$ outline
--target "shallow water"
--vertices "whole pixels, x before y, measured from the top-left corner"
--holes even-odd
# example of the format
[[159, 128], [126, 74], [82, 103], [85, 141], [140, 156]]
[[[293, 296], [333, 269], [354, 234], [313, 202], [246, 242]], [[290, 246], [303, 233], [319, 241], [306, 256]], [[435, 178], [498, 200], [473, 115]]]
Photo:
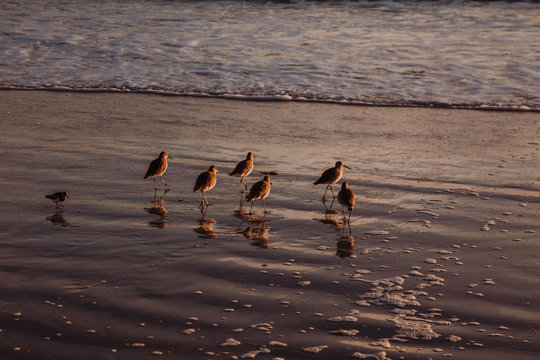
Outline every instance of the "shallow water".
[[[0, 171], [10, 176], [0, 178], [3, 190], [0, 247], [0, 354], [2, 358], [146, 358], [153, 353], [192, 359], [241, 356], [263, 348], [272, 352], [258, 354], [256, 359], [302, 359], [315, 357], [304, 348], [328, 345], [318, 356], [347, 358], [356, 353], [373, 354], [385, 351], [391, 359], [441, 359], [445, 357], [484, 359], [535, 359], [539, 350], [538, 220], [540, 212], [538, 121], [531, 113], [485, 113], [449, 110], [365, 108], [315, 104], [250, 102], [164, 97], [150, 95], [2, 92], [1, 153]], [[277, 171], [267, 203], [270, 212], [263, 223], [250, 221], [240, 210], [239, 180], [225, 175], [249, 150], [255, 153], [255, 172], [246, 179], [250, 185], [263, 176], [258, 171]], [[311, 183], [338, 158], [351, 167], [344, 176], [358, 197], [350, 228], [344, 227], [339, 213], [326, 214], [320, 198], [324, 189]], [[209, 192], [210, 207], [203, 222], [198, 209], [200, 194], [191, 192], [196, 176], [212, 163], [222, 170], [216, 188]], [[154, 192], [152, 181], [141, 179], [149, 162], [163, 149], [174, 157], [165, 176], [171, 190]], [[44, 195], [54, 191], [69, 191], [70, 197], [61, 213]], [[416, 298], [402, 309], [418, 311], [411, 321], [396, 317], [395, 309], [406, 294]], [[355, 336], [338, 336], [331, 333], [341, 329], [358, 330]], [[413, 333], [400, 329], [404, 320], [416, 325]], [[229, 337], [242, 343], [236, 346], [221, 347]], [[378, 283], [383, 295], [373, 297], [374, 281]], [[261, 216], [261, 204], [254, 204], [255, 216]], [[452, 335], [461, 338], [455, 343], [446, 339]], [[305, 121], [315, 125], [306, 130]], [[275, 340], [288, 346], [272, 345]], [[369, 306], [357, 305], [363, 299]]]
[[317, 100], [356, 103], [392, 104], [537, 109], [540, 105], [538, 86], [540, 82], [539, 53], [540, 8], [536, 2], [402, 1], [346, 1], [340, 2], [284, 1], [267, 2], [215, 1], [150, 2], [136, 1], [79, 2], [49, 0], [43, 1], [4, 2], [0, 3], [0, 87], [106, 89], [246, 97]]

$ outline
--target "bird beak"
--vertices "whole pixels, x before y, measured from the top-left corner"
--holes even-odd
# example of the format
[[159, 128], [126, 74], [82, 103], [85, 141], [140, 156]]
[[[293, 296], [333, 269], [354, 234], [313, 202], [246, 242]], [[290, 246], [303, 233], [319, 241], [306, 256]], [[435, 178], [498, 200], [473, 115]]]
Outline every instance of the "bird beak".
[[342, 166], [346, 167], [344, 168], [351, 169], [349, 166], [345, 165]]
[[168, 155], [167, 157], [170, 159], [174, 159], [174, 158]]

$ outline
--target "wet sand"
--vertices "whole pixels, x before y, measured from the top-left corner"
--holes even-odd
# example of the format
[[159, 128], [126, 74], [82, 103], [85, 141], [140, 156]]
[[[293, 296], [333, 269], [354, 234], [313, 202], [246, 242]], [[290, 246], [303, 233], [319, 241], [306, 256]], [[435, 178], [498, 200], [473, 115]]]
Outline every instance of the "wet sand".
[[[535, 359], [540, 351], [540, 242], [540, 118], [538, 113], [343, 106], [316, 103], [258, 102], [132, 94], [19, 91], [1, 91], [0, 134], [2, 185], [0, 252], [0, 359], [142, 359], [160, 357], [175, 359], [249, 358], [268, 359], [382, 358], [401, 359]], [[239, 180], [226, 175], [251, 150], [255, 155], [255, 170], [246, 180], [250, 186], [262, 178], [261, 171], [275, 171], [265, 222], [250, 222], [240, 196]], [[338, 159], [353, 168], [343, 175], [358, 199], [349, 227], [343, 224], [337, 201], [328, 214], [320, 200], [325, 186], [311, 184]], [[211, 204], [203, 220], [199, 211], [200, 193], [191, 192], [196, 178], [213, 163], [221, 170], [216, 187], [207, 194]], [[171, 189], [154, 191], [151, 179], [142, 179], [150, 161], [165, 149], [173, 157], [164, 176]], [[70, 196], [61, 212], [44, 195], [65, 190]], [[255, 217], [263, 215], [260, 202], [254, 203]]]

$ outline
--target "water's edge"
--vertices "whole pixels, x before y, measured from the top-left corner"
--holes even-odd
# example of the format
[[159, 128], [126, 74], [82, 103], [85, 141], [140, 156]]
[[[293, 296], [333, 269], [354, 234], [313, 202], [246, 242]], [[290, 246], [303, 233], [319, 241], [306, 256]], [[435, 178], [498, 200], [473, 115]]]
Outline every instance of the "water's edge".
[[301, 96], [294, 96], [284, 93], [264, 95], [250, 95], [230, 93], [217, 93], [203, 92], [181, 91], [162, 89], [132, 88], [124, 87], [120, 88], [110, 87], [105, 88], [95, 87], [48, 86], [12, 86], [0, 85], [0, 91], [4, 90], [7, 91], [13, 90], [18, 91], [42, 91], [96, 93], [133, 93], [157, 95], [170, 96], [191, 97], [214, 98], [249, 101], [281, 101], [321, 103], [360, 106], [387, 107], [455, 109], [464, 110], [502, 111], [509, 112], [540, 112], [540, 107], [533, 107], [522, 105], [499, 105], [486, 103], [474, 104], [451, 103], [423, 101], [409, 101], [403, 100], [395, 101], [391, 100], [385, 101], [367, 101], [355, 99], [334, 98], [309, 98]]

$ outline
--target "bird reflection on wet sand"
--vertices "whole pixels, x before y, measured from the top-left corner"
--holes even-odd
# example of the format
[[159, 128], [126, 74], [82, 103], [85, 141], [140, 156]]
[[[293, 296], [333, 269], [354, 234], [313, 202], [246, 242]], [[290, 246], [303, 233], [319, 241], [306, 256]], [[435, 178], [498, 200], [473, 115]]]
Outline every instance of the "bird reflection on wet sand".
[[342, 258], [354, 256], [354, 237], [351, 235], [346, 236], [342, 235], [337, 239], [336, 248], [336, 255]]
[[202, 217], [204, 218], [199, 219], [198, 222], [200, 226], [196, 227], [193, 229], [195, 233], [201, 234], [197, 237], [202, 238], [213, 239], [217, 238], [217, 234], [213, 231], [212, 225], [216, 224], [218, 222], [214, 219], [208, 218]]
[[170, 190], [167, 187], [163, 192], [159, 198], [157, 198], [157, 189], [154, 190], [154, 194], [152, 202], [152, 207], [145, 208], [143, 209], [150, 214], [159, 215], [159, 219], [147, 222], [150, 226], [158, 228], [163, 228], [167, 227], [168, 213], [164, 205], [164, 199], [165, 194]]
[[354, 256], [354, 244], [355, 240], [352, 234], [351, 226], [349, 221], [343, 221], [342, 231], [340, 236], [337, 240], [336, 247], [336, 255], [342, 258]]
[[239, 208], [235, 210], [234, 209], [233, 215], [238, 218], [242, 220], [247, 220], [248, 222], [250, 218], [250, 214], [244, 210], [243, 203], [243, 192], [240, 192]]
[[52, 222], [53, 224], [63, 226], [67, 226], [68, 224], [67, 220], [64, 217], [63, 212], [61, 209], [57, 208], [56, 212], [52, 215], [47, 217], [46, 219]]
[[248, 227], [243, 230], [242, 234], [250, 241], [251, 245], [263, 248], [269, 248], [269, 232], [270, 228], [266, 226], [266, 220], [262, 219], [260, 220], [253, 220], [249, 221]]
[[340, 221], [333, 216], [339, 214], [339, 211], [333, 210], [332, 211], [332, 207], [334, 203], [334, 199], [330, 202], [330, 206], [326, 206], [326, 202], [323, 202], [324, 207], [325, 205], [324, 218], [314, 219], [323, 223], [335, 226], [337, 228], [335, 229], [340, 229]]
[[332, 199], [329, 206], [327, 204], [327, 200], [322, 201], [323, 204], [325, 208], [325, 214], [328, 215], [333, 215], [341, 213], [337, 210], [333, 210], [332, 208], [334, 204], [335, 200], [335, 198], [332, 198]]
[[336, 218], [337, 217], [333, 216], [341, 213], [339, 211], [329, 210], [332, 208], [326, 208], [324, 213], [324, 218], [319, 218], [313, 219], [322, 223], [331, 225], [334, 230], [339, 233], [336, 243], [336, 255], [342, 258], [354, 256], [354, 243], [355, 239], [352, 235], [352, 231], [350, 223], [348, 221]]
[[258, 217], [254, 217], [248, 212], [244, 210], [243, 203], [243, 193], [240, 194], [239, 208], [233, 211], [233, 215], [238, 218], [248, 223], [248, 226], [244, 229], [239, 231], [249, 240], [251, 245], [256, 246], [263, 248], [269, 248], [269, 232], [270, 228], [266, 226], [267, 222], [264, 216], [260, 218]]

